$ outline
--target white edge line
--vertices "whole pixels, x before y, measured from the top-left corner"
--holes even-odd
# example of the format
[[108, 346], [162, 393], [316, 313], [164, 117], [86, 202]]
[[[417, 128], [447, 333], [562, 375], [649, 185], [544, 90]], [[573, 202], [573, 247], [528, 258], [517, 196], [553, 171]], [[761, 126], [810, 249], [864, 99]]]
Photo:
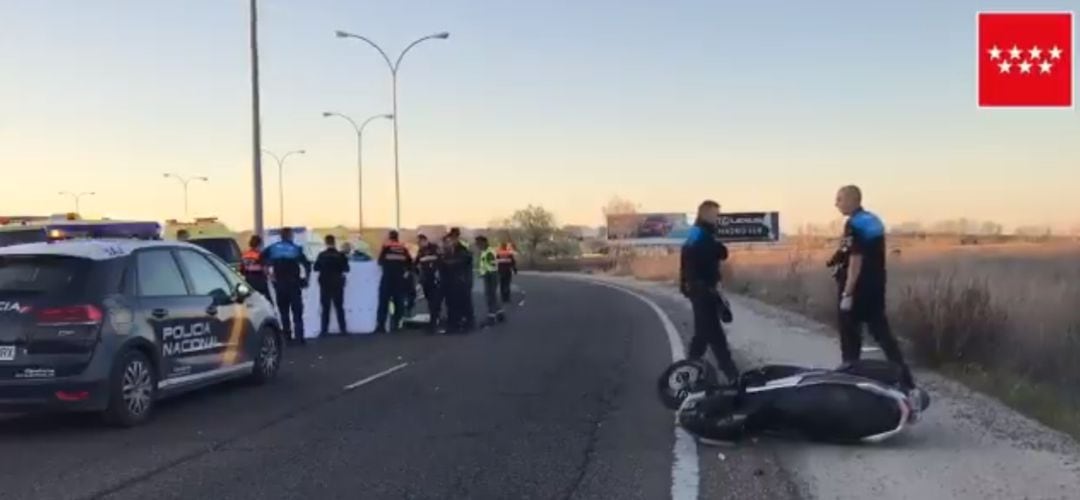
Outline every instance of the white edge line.
[[407, 362], [395, 366], [345, 386], [343, 390], [348, 391], [364, 385], [391, 374], [408, 366]]
[[[675, 441], [673, 453], [671, 495], [672, 500], [697, 500], [699, 496], [699, 485], [700, 481], [698, 452], [696, 442], [690, 434], [680, 427], [675, 426]], [[617, 290], [630, 295], [645, 303], [653, 310], [660, 320], [668, 337], [673, 362], [683, 359], [684, 353], [684, 346], [678, 331], [668, 315], [652, 300], [637, 292], [621, 286], [589, 278], [579, 277], [570, 277], [573, 279]]]

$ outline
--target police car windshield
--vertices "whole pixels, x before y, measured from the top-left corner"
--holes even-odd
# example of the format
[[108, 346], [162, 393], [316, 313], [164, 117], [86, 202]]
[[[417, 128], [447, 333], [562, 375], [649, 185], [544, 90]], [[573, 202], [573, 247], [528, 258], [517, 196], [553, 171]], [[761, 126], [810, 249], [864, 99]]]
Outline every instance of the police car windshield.
[[70, 288], [78, 283], [89, 264], [89, 259], [65, 256], [40, 255], [36, 256], [0, 256], [0, 294], [50, 294], [60, 292]]

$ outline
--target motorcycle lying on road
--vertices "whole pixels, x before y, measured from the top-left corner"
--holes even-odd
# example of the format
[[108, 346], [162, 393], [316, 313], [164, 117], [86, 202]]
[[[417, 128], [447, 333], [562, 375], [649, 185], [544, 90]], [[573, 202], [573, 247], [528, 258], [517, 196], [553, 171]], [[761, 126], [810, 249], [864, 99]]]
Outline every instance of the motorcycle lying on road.
[[895, 436], [917, 421], [919, 416], [930, 404], [929, 396], [923, 390], [903, 385], [900, 367], [883, 360], [864, 360], [848, 364], [833, 370], [818, 369], [789, 365], [767, 365], [741, 373], [738, 380], [721, 382], [713, 365], [700, 360], [683, 360], [674, 363], [663, 372], [658, 381], [658, 391], [663, 404], [676, 412], [676, 423], [693, 435], [703, 440], [733, 442], [753, 435], [767, 434], [800, 437], [812, 440], [843, 443], [880, 442]]

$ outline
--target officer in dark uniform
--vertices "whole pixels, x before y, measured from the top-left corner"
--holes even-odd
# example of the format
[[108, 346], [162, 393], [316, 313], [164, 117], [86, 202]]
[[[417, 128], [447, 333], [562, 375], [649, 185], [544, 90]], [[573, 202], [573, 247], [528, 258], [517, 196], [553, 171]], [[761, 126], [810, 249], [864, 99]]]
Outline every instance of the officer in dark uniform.
[[517, 274], [516, 260], [514, 252], [509, 243], [504, 241], [496, 253], [496, 257], [498, 269], [499, 286], [501, 299], [505, 304], [511, 301], [511, 284], [513, 275]]
[[395, 331], [400, 327], [405, 311], [405, 298], [407, 282], [407, 275], [413, 264], [411, 255], [407, 248], [399, 241], [399, 235], [397, 231], [390, 231], [388, 237], [382, 248], [378, 258], [378, 262], [382, 269], [382, 273], [379, 289], [379, 298], [376, 333], [386, 333], [386, 323], [389, 307], [392, 301], [394, 307], [394, 311], [391, 321], [390, 330]]
[[302, 289], [308, 288], [312, 266], [305, 254], [303, 248], [293, 242], [293, 233], [290, 227], [281, 228], [280, 240], [264, 250], [261, 256], [261, 261], [272, 268], [274, 289], [281, 321], [286, 334], [301, 344], [305, 343], [304, 333]]
[[428, 333], [434, 333], [440, 323], [442, 299], [439, 271], [441, 266], [441, 252], [439, 246], [429, 241], [425, 235], [421, 234], [417, 240], [418, 245], [417, 262], [417, 272], [424, 297], [428, 305], [429, 317]]
[[721, 322], [721, 313], [730, 313], [719, 289], [721, 275], [720, 270], [721, 262], [728, 257], [727, 247], [716, 237], [719, 214], [719, 203], [707, 199], [699, 205], [697, 218], [681, 251], [680, 280], [680, 289], [691, 301], [694, 320], [694, 333], [688, 351], [689, 359], [699, 359], [704, 356], [707, 346], [711, 347], [720, 369], [730, 381], [738, 380], [739, 372], [731, 354]]
[[469, 330], [475, 327], [475, 318], [471, 302], [471, 278], [473, 271], [472, 256], [470, 251], [460, 240], [460, 232], [459, 228], [453, 228], [448, 234], [442, 256], [443, 262], [443, 288], [448, 310], [447, 328], [449, 333], [458, 333]]
[[877, 216], [863, 208], [861, 191], [856, 185], [841, 187], [836, 196], [836, 208], [847, 217], [841, 246], [828, 261], [827, 266], [835, 267], [834, 274], [838, 287], [839, 305], [839, 325], [842, 359], [845, 364], [860, 360], [862, 346], [862, 325], [866, 325], [888, 360], [901, 366], [906, 383], [914, 388], [913, 378], [885, 315], [886, 259], [885, 226]]
[[268, 281], [267, 270], [261, 259], [262, 247], [262, 238], [258, 235], [252, 235], [249, 241], [249, 248], [243, 253], [239, 270], [252, 289], [260, 293], [268, 299], [271, 298]]
[[336, 238], [332, 235], [327, 235], [324, 240], [327, 248], [319, 254], [314, 265], [314, 270], [319, 273], [318, 279], [320, 288], [321, 318], [321, 335], [328, 335], [330, 309], [334, 307], [339, 328], [342, 335], [347, 332], [344, 307], [344, 291], [346, 280], [346, 276], [350, 269], [347, 256], [336, 248]]

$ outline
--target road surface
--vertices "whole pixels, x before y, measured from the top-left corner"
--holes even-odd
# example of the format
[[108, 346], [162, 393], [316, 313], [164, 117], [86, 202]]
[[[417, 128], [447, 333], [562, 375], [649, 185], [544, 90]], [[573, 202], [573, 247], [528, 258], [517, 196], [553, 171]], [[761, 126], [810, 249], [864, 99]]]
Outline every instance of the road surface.
[[[281, 379], [265, 387], [234, 383], [164, 403], [151, 423], [129, 431], [105, 428], [82, 416], [24, 416], [0, 420], [0, 499], [362, 498], [582, 498], [653, 499], [676, 498], [1074, 498], [1080, 486], [1076, 469], [1077, 444], [925, 373], [936, 404], [911, 436], [883, 447], [834, 447], [764, 440], [732, 448], [701, 447], [676, 439], [671, 416], [655, 399], [655, 376], [672, 360], [671, 345], [688, 336], [689, 316], [685, 303], [665, 287], [611, 279], [604, 285], [567, 276], [523, 276], [519, 281], [528, 294], [525, 305], [510, 309], [510, 323], [466, 336], [427, 336], [417, 333], [327, 339], [289, 350]], [[744, 362], [755, 357], [815, 364], [830, 362], [836, 351], [831, 339], [811, 330], [802, 319], [785, 316], [752, 302], [738, 300], [732, 336]], [[669, 319], [676, 337], [668, 338], [663, 317]]]

